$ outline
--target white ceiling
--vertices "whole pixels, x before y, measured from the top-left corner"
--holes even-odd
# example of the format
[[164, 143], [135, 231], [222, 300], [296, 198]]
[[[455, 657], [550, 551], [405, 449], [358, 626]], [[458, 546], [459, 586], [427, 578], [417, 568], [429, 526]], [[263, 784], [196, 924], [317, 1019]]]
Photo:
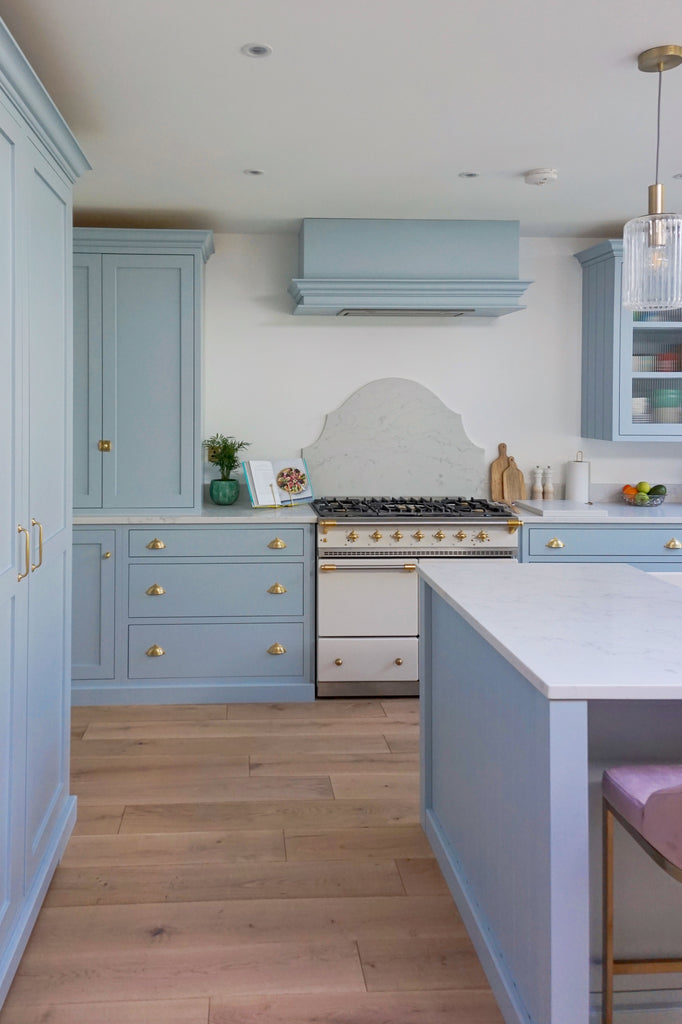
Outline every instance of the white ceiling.
[[[0, 13], [72, 129], [94, 168], [75, 186], [76, 224], [209, 227], [217, 231], [295, 231], [302, 217], [519, 218], [523, 235], [620, 236], [624, 221], [646, 212], [647, 186], [654, 181], [657, 75], [637, 71], [637, 52], [658, 44], [682, 43], [682, 11], [679, 0], [239, 0], [0, 0]], [[682, 209], [682, 140], [682, 67], [664, 74], [660, 179], [667, 185], [667, 210]], [[557, 167], [560, 180], [540, 187], [524, 184], [523, 172], [536, 167]], [[274, 51], [268, 59], [247, 58], [239, 52], [244, 43], [267, 43]], [[477, 179], [461, 179], [459, 172], [480, 171]], [[248, 168], [265, 170], [262, 176], [244, 175]]]

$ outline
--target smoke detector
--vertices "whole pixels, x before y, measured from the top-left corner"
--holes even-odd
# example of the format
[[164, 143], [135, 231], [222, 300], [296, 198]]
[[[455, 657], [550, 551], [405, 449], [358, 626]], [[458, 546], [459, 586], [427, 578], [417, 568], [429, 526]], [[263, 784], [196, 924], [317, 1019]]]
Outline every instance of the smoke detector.
[[525, 183], [531, 185], [543, 185], [547, 183], [558, 179], [558, 171], [553, 168], [537, 168], [527, 171], [524, 175]]

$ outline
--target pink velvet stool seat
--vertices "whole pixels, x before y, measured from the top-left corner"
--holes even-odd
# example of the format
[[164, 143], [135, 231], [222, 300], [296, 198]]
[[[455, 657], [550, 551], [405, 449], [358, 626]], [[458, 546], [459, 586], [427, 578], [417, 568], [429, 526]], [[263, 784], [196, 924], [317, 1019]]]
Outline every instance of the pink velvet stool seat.
[[613, 937], [613, 824], [616, 819], [659, 866], [678, 880], [682, 882], [682, 764], [649, 764], [614, 767], [604, 772], [602, 783], [603, 808], [603, 962], [602, 1023], [613, 1024], [613, 979], [615, 974], [662, 973], [682, 970], [682, 959], [658, 959], [614, 960]]

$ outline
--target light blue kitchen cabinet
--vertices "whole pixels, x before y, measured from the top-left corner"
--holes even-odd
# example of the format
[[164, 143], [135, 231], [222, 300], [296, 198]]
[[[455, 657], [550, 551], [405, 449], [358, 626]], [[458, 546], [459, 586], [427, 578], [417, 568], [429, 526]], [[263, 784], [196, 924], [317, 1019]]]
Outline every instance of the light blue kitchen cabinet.
[[0, 481], [0, 807], [0, 1005], [6, 994], [53, 873], [75, 821], [75, 799], [68, 794], [71, 564], [72, 185], [88, 163], [6, 28], [0, 20]]
[[203, 267], [213, 250], [212, 233], [203, 231], [75, 229], [74, 238], [74, 509], [111, 511], [193, 511], [201, 506], [200, 350]]
[[[83, 577], [83, 603], [90, 610], [79, 620], [74, 614], [74, 651], [87, 652], [95, 671], [74, 672], [72, 699], [77, 704], [191, 703], [241, 701], [297, 701], [315, 699], [314, 673], [313, 524], [159, 524], [153, 525], [118, 525], [100, 531], [89, 525], [75, 526], [74, 610]], [[115, 623], [114, 672], [104, 673], [103, 639], [109, 635], [104, 624], [111, 578], [115, 579], [115, 609], [108, 614], [108, 623]], [[116, 558], [106, 560], [100, 549], [113, 550]], [[116, 562], [113, 577], [106, 577], [109, 562]]]
[[682, 572], [682, 523], [672, 521], [664, 525], [646, 524], [635, 526], [624, 524], [596, 524], [556, 523], [549, 525], [524, 524], [521, 531], [519, 554], [520, 562], [626, 562], [645, 570], [661, 572]]
[[679, 441], [682, 437], [682, 310], [654, 315], [633, 313], [622, 306], [622, 240], [609, 240], [575, 254], [582, 266], [582, 406], [581, 435], [590, 438], [629, 441]]
[[116, 533], [114, 529], [101, 530], [96, 528], [84, 526], [74, 528], [73, 541], [72, 647], [72, 678], [77, 679], [113, 679], [115, 675], [115, 615], [114, 606], [116, 550]]

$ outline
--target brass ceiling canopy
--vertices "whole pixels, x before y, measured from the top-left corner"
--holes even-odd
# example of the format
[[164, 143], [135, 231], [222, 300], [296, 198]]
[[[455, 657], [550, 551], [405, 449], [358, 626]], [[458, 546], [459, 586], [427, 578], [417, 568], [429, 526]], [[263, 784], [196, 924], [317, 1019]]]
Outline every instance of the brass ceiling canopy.
[[638, 55], [638, 67], [640, 71], [647, 72], [657, 72], [669, 70], [679, 66], [682, 62], [682, 46], [671, 44], [649, 48]]

